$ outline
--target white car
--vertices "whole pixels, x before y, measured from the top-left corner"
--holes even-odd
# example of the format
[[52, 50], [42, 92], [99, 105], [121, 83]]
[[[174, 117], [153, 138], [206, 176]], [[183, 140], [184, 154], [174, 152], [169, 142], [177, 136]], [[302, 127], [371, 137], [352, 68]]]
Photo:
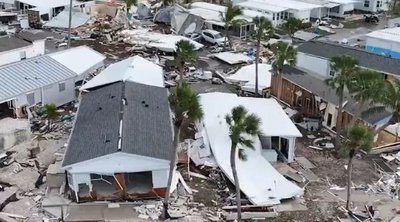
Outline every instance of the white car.
[[215, 44], [219, 46], [223, 46], [225, 42], [225, 38], [224, 37], [220, 32], [213, 30], [207, 29], [202, 31], [202, 36], [204, 39], [206, 41], [210, 43]]

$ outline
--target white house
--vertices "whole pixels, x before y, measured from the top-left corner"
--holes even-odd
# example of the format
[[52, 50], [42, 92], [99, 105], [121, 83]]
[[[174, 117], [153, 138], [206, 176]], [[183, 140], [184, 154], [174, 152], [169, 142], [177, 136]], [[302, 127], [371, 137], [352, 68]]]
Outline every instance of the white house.
[[260, 128], [262, 135], [251, 138], [254, 143], [254, 149], [249, 148], [245, 150], [247, 161], [237, 159], [236, 164], [241, 190], [249, 199], [255, 205], [277, 204], [281, 200], [295, 197], [302, 194], [303, 190], [283, 177], [270, 163], [277, 161], [277, 151], [281, 158], [290, 162], [294, 161], [295, 140], [302, 135], [275, 99], [270, 99], [246, 97], [238, 97], [237, 95], [228, 93], [206, 93], [200, 95], [200, 101], [204, 112], [204, 116], [201, 122], [197, 124], [197, 129], [201, 134], [204, 141], [205, 148], [214, 157], [219, 166], [228, 178], [233, 182], [233, 177], [230, 162], [231, 141], [229, 135], [229, 127], [225, 120], [225, 116], [230, 113], [233, 108], [240, 105], [244, 106], [249, 112], [258, 116], [261, 120], [261, 124]]
[[15, 62], [26, 59], [45, 54], [45, 39], [38, 39], [34, 41], [27, 41], [16, 36], [2, 36], [0, 39], [0, 66], [10, 63]]
[[0, 112], [5, 112], [13, 109], [13, 117], [22, 117], [29, 113], [28, 108], [40, 103], [43, 104], [53, 103], [59, 106], [75, 100], [76, 99], [75, 88], [75, 83], [83, 78], [88, 74], [103, 66], [104, 56], [88, 47], [82, 46], [51, 54], [39, 56], [21, 61], [1, 66], [0, 69]]
[[367, 50], [374, 53], [398, 59], [400, 59], [400, 27], [393, 27], [395, 28], [391, 28], [379, 30], [371, 32], [366, 35], [366, 50]]
[[62, 165], [67, 174], [67, 179], [72, 199], [78, 202], [97, 200], [128, 200], [142, 198], [155, 198], [165, 195], [167, 185], [171, 154], [173, 150], [173, 139], [171, 118], [168, 100], [168, 93], [167, 88], [142, 84], [131, 81], [121, 81], [95, 88], [89, 92], [83, 93], [72, 133], [70, 137], [66, 153]]
[[318, 9], [322, 6], [316, 4], [312, 4], [304, 2], [293, 0], [283, 0], [279, 1], [263, 0], [251, 0], [243, 1], [237, 0], [239, 1], [234, 1], [234, 4], [239, 6], [241, 9], [253, 11], [261, 13], [271, 21], [274, 26], [278, 25], [283, 24], [288, 17], [295, 17], [305, 22], [309, 22], [310, 20], [312, 10]]
[[376, 13], [377, 12], [388, 11], [390, 7], [390, 4], [391, 0], [361, 0], [363, 1], [359, 1], [353, 5], [355, 9], [364, 11]]
[[[205, 26], [209, 29], [214, 29], [220, 31], [224, 29], [225, 24], [222, 19], [221, 14], [226, 13], [226, 7], [224, 6], [209, 3], [205, 2], [195, 2], [190, 5], [189, 13], [200, 17], [205, 20]], [[234, 19], [245, 21], [245, 24], [242, 24], [238, 29], [237, 33], [233, 33], [241, 37], [245, 37], [253, 31], [254, 27], [252, 23], [252, 19], [257, 16], [261, 16], [264, 14], [248, 10], [243, 10], [241, 16], [238, 16]], [[237, 27], [232, 27], [235, 28]]]
[[346, 16], [348, 14], [352, 13], [354, 9], [354, 4], [358, 1], [354, 0], [298, 0], [300, 1], [319, 5], [322, 7], [315, 9], [314, 8], [311, 12], [311, 18], [315, 18], [332, 17], [330, 16], [342, 18]]
[[342, 55], [348, 55], [358, 60], [360, 67], [377, 71], [387, 76], [393, 76], [398, 77], [400, 74], [400, 60], [372, 53], [362, 49], [331, 43], [320, 41], [311, 41], [301, 44], [297, 49], [297, 67], [315, 74], [316, 75], [323, 79], [329, 78], [335, 75], [335, 72], [331, 69], [330, 60], [333, 56]]

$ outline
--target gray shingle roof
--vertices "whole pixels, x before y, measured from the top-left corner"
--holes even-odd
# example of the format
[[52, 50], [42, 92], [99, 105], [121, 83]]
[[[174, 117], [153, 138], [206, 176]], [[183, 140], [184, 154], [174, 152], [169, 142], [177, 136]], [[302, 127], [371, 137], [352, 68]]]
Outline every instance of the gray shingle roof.
[[[292, 67], [286, 66], [283, 71], [283, 78], [284, 78], [307, 90], [320, 97], [324, 100], [336, 105], [338, 105], [338, 97], [333, 89], [327, 86], [324, 81], [309, 74], [298, 69]], [[349, 94], [345, 94], [344, 101], [348, 101], [344, 107], [344, 110], [349, 113], [354, 115], [359, 108], [358, 104]], [[379, 121], [389, 116], [391, 114], [387, 111], [383, 111], [385, 112], [375, 113], [362, 119], [367, 122], [373, 125]], [[366, 105], [361, 109], [364, 111], [369, 109], [370, 107]]]
[[378, 71], [396, 75], [400, 75], [400, 59], [396, 59], [376, 54], [360, 49], [358, 49], [338, 44], [319, 41], [310, 41], [302, 44], [297, 48], [298, 52], [301, 52], [329, 59], [337, 55], [346, 55], [351, 56], [358, 60], [360, 66]]
[[[172, 132], [172, 128], [168, 102], [167, 97], [167, 89], [159, 87], [152, 86], [131, 82], [118, 82], [90, 91], [89, 93], [83, 94], [73, 131], [71, 135], [67, 151], [64, 158], [63, 166], [67, 166], [72, 164], [118, 152], [119, 126], [120, 119], [122, 119], [122, 141], [121, 152], [162, 159], [169, 160], [173, 151]], [[124, 98], [126, 102], [123, 106], [122, 99]], [[110, 141], [105, 143], [106, 138]], [[98, 107], [102, 107], [100, 111]]]
[[21, 39], [14, 36], [3, 36], [1, 37], [0, 38], [0, 52], [3, 52], [19, 48], [25, 47], [31, 45], [31, 43], [27, 41]]
[[78, 75], [72, 71], [48, 56], [41, 56], [6, 65], [0, 67], [0, 101], [3, 101], [24, 93], [55, 83], [60, 82]]
[[17, 36], [24, 40], [32, 42], [38, 40], [43, 40], [49, 37], [51, 37], [55, 39], [62, 39], [64, 38], [62, 35], [52, 32], [44, 30], [34, 29], [30, 29], [26, 30], [21, 30], [18, 34], [17, 32]]

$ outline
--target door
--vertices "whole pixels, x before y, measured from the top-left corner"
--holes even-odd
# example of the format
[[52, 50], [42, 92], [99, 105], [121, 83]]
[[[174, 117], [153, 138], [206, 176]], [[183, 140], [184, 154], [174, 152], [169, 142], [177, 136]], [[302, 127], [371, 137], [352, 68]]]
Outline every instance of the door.
[[332, 114], [328, 113], [327, 126], [331, 127], [332, 121], [332, 116], [333, 118]]

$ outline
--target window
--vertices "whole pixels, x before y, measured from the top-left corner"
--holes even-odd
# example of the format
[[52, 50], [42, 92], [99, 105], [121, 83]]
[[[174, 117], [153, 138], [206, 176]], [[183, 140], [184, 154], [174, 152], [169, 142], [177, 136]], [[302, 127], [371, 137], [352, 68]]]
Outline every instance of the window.
[[27, 100], [28, 105], [34, 105], [35, 103], [35, 94], [33, 93], [28, 93], [30, 94], [26, 94]]
[[330, 77], [331, 76], [335, 76], [336, 72], [333, 68], [334, 67], [330, 67], [329, 72]]
[[280, 19], [284, 19], [284, 14], [286, 13], [282, 12], [281, 11], [280, 18]]
[[285, 19], [289, 18], [288, 17], [288, 12], [285, 12]]
[[369, 0], [365, 0], [364, 3], [364, 7], [370, 8], [369, 7], [370, 1]]
[[377, 1], [377, 6], [376, 4], [377, 8], [381, 8], [382, 6], [382, 1]]
[[59, 92], [61, 92], [65, 91], [66, 87], [66, 86], [65, 82], [61, 82], [63, 83], [59, 83]]
[[332, 119], [333, 117], [331, 113], [328, 113], [327, 126], [329, 126], [330, 127], [332, 123]]
[[22, 60], [26, 59], [26, 52], [25, 51], [21, 51], [20, 54], [20, 59]]
[[277, 13], [276, 19], [279, 20], [280, 13]]
[[275, 13], [273, 13], [273, 19], [271, 20], [275, 20]]

